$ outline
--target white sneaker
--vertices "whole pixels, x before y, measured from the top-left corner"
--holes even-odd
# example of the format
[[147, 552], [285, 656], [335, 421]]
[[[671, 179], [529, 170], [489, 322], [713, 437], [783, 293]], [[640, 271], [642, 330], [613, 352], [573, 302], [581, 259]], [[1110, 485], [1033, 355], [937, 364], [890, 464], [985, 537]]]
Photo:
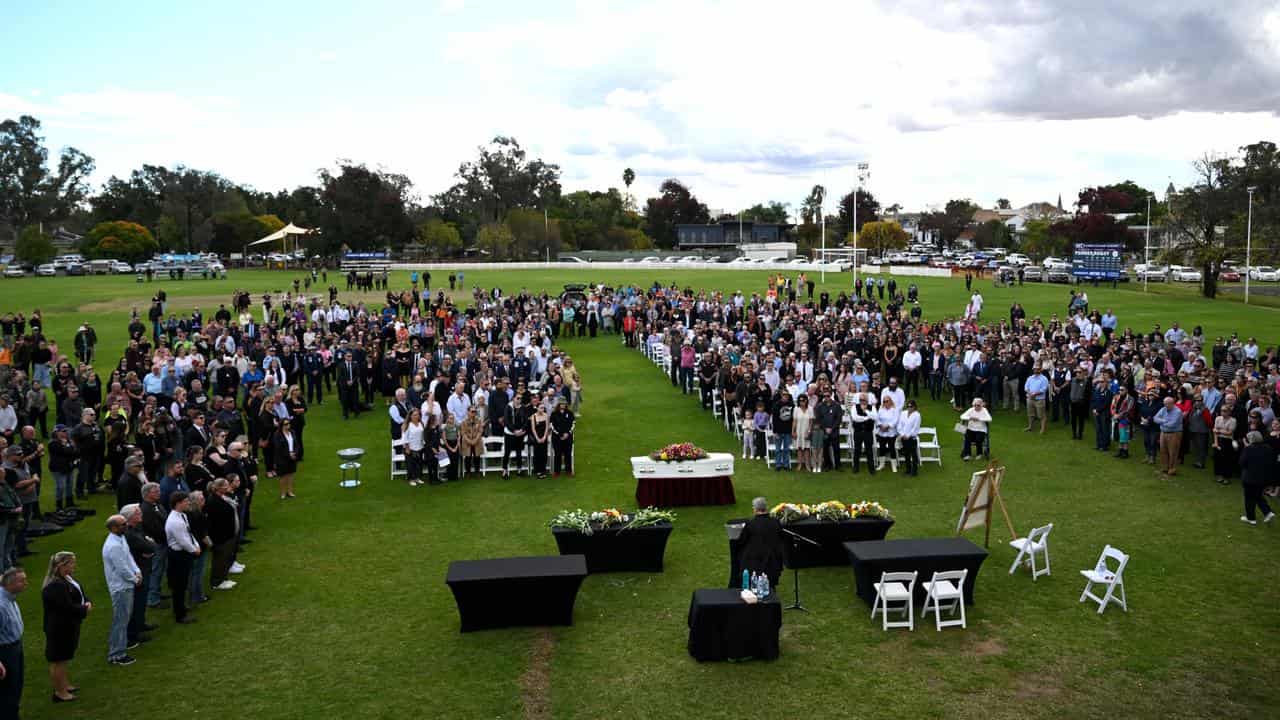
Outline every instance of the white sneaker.
[[227, 580], [213, 587], [213, 589], [218, 590], [229, 590], [233, 589], [237, 585], [234, 581]]
[[244, 566], [238, 563], [234, 563], [229, 570], [229, 573], [234, 574], [240, 574], [244, 572], [245, 568]]
[[1241, 516], [1240, 519], [1243, 522], [1250, 525], [1256, 525], [1258, 521], [1248, 519], [1246, 516]]
[[1266, 523], [1270, 523], [1275, 519], [1276, 515], [1274, 512], [1270, 512], [1264, 516], [1262, 522]]

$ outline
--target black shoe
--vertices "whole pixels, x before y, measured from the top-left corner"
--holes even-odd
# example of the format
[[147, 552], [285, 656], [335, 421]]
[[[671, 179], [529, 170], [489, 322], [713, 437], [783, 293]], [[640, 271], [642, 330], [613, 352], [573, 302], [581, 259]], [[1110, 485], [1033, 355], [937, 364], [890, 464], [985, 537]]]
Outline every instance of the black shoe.
[[126, 666], [134, 664], [137, 661], [129, 655], [122, 655], [108, 660], [109, 664], [120, 666]]

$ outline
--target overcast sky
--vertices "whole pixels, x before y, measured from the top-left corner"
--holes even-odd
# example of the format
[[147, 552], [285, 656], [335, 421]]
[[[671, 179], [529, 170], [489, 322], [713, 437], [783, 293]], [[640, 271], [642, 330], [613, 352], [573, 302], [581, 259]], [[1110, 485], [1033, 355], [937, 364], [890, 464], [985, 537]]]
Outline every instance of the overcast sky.
[[619, 186], [625, 166], [637, 171], [633, 192], [643, 200], [667, 177], [680, 177], [710, 207], [731, 210], [772, 199], [797, 206], [815, 182], [837, 195], [853, 186], [858, 161], [870, 163], [870, 187], [882, 202], [920, 210], [966, 196], [987, 207], [1003, 196], [1017, 205], [1062, 197], [1068, 206], [1079, 187], [1128, 179], [1158, 190], [1188, 180], [1191, 160], [1206, 151], [1230, 152], [1257, 139], [1280, 139], [1280, 3], [1259, 1], [1157, 2], [1076, 1], [704, 2], [699, 0], [559, 3], [401, 0], [180, 3], [135, 0], [123, 3], [22, 3], [9, 8], [0, 31], [0, 118], [32, 113], [43, 121], [51, 148], [73, 144], [97, 159], [99, 181], [146, 163], [210, 168], [238, 182], [269, 190], [315, 182], [315, 170], [344, 157], [408, 174], [424, 198], [447, 188], [458, 165], [496, 134], [514, 136], [534, 154], [561, 165], [565, 190]]

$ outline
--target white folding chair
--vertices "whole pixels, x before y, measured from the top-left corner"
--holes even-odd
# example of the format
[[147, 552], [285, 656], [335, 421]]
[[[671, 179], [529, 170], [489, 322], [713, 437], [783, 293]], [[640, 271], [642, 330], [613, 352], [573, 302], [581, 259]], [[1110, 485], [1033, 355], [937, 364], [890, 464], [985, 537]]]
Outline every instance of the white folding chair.
[[390, 474], [393, 481], [398, 477], [407, 477], [407, 462], [404, 450], [405, 440], [402, 438], [391, 440], [391, 461], [390, 466], [391, 470]]
[[[882, 617], [882, 628], [886, 630], [896, 627], [905, 627], [914, 631], [914, 610], [913, 594], [918, 572], [882, 572], [880, 582], [875, 583], [876, 596], [871, 615], [872, 620], [879, 611]], [[890, 612], [901, 612], [905, 614], [905, 620], [892, 622], [887, 619]], [[891, 607], [892, 603], [900, 603], [901, 607]]]
[[775, 446], [774, 441], [775, 437], [770, 427], [764, 432], [765, 445], [765, 458], [767, 466], [771, 468], [774, 464]]
[[[964, 584], [968, 569], [952, 571], [934, 572], [931, 580], [924, 583], [926, 594], [925, 606], [922, 615], [922, 619], [932, 610], [935, 615], [936, 630], [940, 631], [944, 627], [954, 626], [967, 627], [963, 593]], [[953, 612], [958, 609], [959, 619], [942, 621], [941, 615], [942, 611]]]
[[[1123, 573], [1129, 559], [1128, 555], [1108, 544], [1104, 548], [1094, 569], [1080, 571], [1088, 582], [1078, 602], [1084, 602], [1087, 598], [1099, 604], [1098, 614], [1102, 614], [1109, 603], [1116, 602], [1127, 612], [1127, 603], [1123, 580]], [[1106, 592], [1100, 597], [1091, 592], [1094, 585], [1106, 586]], [[1107, 560], [1114, 560], [1117, 564], [1114, 570], [1110, 569]]]
[[[1050, 564], [1048, 546], [1048, 537], [1054, 525], [1051, 523], [1045, 526], [1035, 528], [1024, 538], [1020, 538], [1010, 541], [1009, 545], [1019, 551], [1008, 573], [1013, 575], [1020, 564], [1027, 564], [1032, 571], [1033, 581], [1040, 575], [1050, 575]], [[1036, 558], [1037, 554], [1042, 554], [1044, 559], [1042, 568], [1037, 567]]]
[[719, 389], [712, 389], [711, 393], [712, 401], [712, 408], [713, 416], [717, 418], [721, 417], [723, 410]]
[[490, 472], [497, 472], [501, 470], [501, 462], [503, 454], [504, 440], [502, 436], [486, 436], [483, 440], [481, 456], [481, 473], [486, 474]]
[[942, 466], [942, 452], [936, 427], [921, 427], [919, 431], [917, 446], [918, 463], [929, 462], [935, 462]]

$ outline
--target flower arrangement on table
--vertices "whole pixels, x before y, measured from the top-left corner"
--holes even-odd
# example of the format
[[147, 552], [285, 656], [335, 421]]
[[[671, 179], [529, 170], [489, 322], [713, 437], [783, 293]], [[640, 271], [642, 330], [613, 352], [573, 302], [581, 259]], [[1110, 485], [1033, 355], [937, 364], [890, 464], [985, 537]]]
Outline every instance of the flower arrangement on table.
[[709, 457], [707, 451], [688, 442], [668, 445], [649, 454], [650, 458], [657, 461], [672, 462], [679, 462], [699, 460]]
[[780, 503], [772, 508], [769, 514], [784, 525], [812, 518], [819, 520], [835, 522], [862, 517], [892, 520], [892, 513], [880, 503], [872, 501], [863, 501], [846, 505], [842, 501], [830, 500], [813, 505], [786, 502]]
[[675, 523], [676, 512], [651, 507], [640, 509], [628, 516], [616, 508], [606, 508], [596, 511], [588, 512], [581, 509], [559, 511], [548, 523], [549, 528], [565, 528], [575, 530], [585, 535], [592, 535], [595, 531], [622, 525], [621, 530], [650, 526], [662, 523]]

